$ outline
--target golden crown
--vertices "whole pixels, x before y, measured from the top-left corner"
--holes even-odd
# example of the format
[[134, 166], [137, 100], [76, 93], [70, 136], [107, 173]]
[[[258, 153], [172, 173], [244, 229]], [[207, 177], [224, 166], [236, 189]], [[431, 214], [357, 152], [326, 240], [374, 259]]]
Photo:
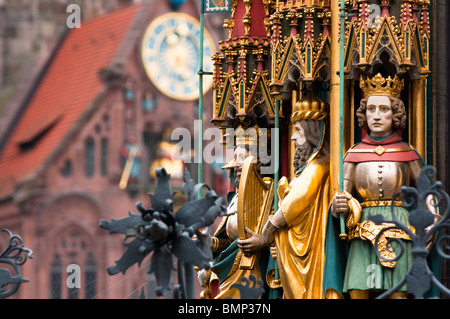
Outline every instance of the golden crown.
[[259, 143], [261, 137], [261, 141], [262, 142], [264, 142], [262, 138], [264, 134], [264, 133], [256, 124], [255, 126], [245, 129], [241, 126], [238, 127], [235, 132], [236, 140], [236, 146], [244, 145], [253, 146], [258, 146], [258, 141]]
[[296, 103], [296, 110], [291, 116], [291, 122], [294, 123], [298, 121], [305, 120], [312, 120], [327, 121], [329, 114], [329, 106], [327, 102], [322, 99], [316, 94], [312, 92], [307, 95], [301, 100]]
[[372, 78], [365, 80], [361, 79], [360, 83], [360, 87], [364, 93], [364, 97], [367, 97], [376, 95], [389, 96], [393, 97], [400, 98], [401, 92], [404, 86], [404, 80], [399, 78], [396, 74], [393, 80], [390, 76], [386, 79], [379, 73]]

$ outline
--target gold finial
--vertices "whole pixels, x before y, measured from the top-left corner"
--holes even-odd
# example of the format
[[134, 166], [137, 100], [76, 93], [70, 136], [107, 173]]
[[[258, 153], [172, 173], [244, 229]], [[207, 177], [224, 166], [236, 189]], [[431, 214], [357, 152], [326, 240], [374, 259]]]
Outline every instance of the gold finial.
[[329, 107], [327, 102], [321, 99], [318, 95], [313, 92], [311, 92], [301, 100], [296, 103], [296, 109], [298, 110], [291, 115], [291, 122], [294, 123], [298, 121], [305, 120], [312, 120], [327, 121], [329, 114]]
[[404, 86], [404, 80], [399, 78], [396, 74], [393, 80], [390, 76], [387, 79], [383, 77], [379, 72], [377, 75], [370, 79], [365, 80], [361, 79], [360, 83], [360, 87], [363, 91], [365, 97], [367, 97], [376, 95], [389, 96], [393, 97], [400, 98], [401, 92]]

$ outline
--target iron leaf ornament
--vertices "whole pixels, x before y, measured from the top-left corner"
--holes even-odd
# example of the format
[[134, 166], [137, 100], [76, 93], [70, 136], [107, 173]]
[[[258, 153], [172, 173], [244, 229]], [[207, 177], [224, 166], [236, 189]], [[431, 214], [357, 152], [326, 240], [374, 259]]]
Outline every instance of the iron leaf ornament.
[[[174, 290], [175, 298], [193, 298], [191, 287], [194, 287], [193, 272], [194, 266], [200, 269], [209, 269], [212, 257], [209, 234], [210, 226], [216, 218], [226, 214], [226, 208], [222, 203], [222, 199], [205, 183], [195, 184], [190, 177], [189, 171], [185, 168], [184, 175], [184, 183], [182, 187], [182, 193], [187, 196], [187, 200], [174, 214], [173, 209], [174, 193], [171, 192], [170, 183], [170, 176], [164, 168], [156, 168], [157, 183], [154, 194], [149, 194], [151, 202], [151, 208], [146, 208], [139, 202], [135, 205], [140, 214], [129, 212], [129, 216], [123, 219], [101, 220], [99, 227], [109, 230], [110, 234], [117, 233], [125, 235], [124, 243], [126, 250], [120, 259], [116, 260], [117, 264], [106, 269], [111, 276], [125, 271], [134, 264], [140, 266], [145, 257], [152, 253], [149, 273], [155, 273], [157, 284], [156, 295], [161, 296], [170, 289], [171, 275], [173, 270], [174, 256], [178, 259], [178, 280], [180, 284]], [[208, 192], [201, 198], [201, 192], [204, 188]]]
[[[412, 241], [412, 252], [413, 263], [409, 271], [403, 279], [395, 286], [388, 290], [378, 297], [380, 299], [388, 297], [405, 285], [407, 285], [409, 291], [415, 298], [422, 299], [434, 284], [441, 292], [450, 296], [450, 290], [441, 283], [431, 270], [427, 259], [430, 255], [431, 246], [434, 245], [439, 255], [444, 258], [450, 259], [450, 255], [444, 252], [450, 248], [448, 245], [444, 246], [444, 242], [450, 240], [450, 236], [440, 234], [442, 230], [450, 227], [450, 198], [446, 192], [442, 189], [442, 183], [438, 181], [435, 183], [433, 179], [436, 174], [436, 169], [431, 166], [424, 166], [421, 171], [415, 187], [402, 187], [400, 192], [394, 196], [393, 202], [401, 196], [402, 203], [409, 212], [409, 223], [414, 227], [415, 231], [412, 230], [399, 220], [395, 213], [394, 204], [391, 205], [391, 210], [392, 220], [387, 221], [380, 215], [374, 216], [370, 218], [373, 222], [380, 224], [386, 222], [394, 225], [385, 228], [377, 235], [374, 247], [378, 247], [380, 239], [386, 231], [393, 230], [401, 230], [407, 233], [410, 237]], [[404, 245], [401, 239], [391, 238], [387, 240], [386, 246], [391, 246], [394, 241], [399, 245], [395, 252], [395, 258], [389, 259], [382, 256], [376, 248], [375, 250], [378, 257], [386, 261], [394, 261], [399, 259], [404, 253]], [[429, 209], [434, 210], [440, 214], [433, 214]]]

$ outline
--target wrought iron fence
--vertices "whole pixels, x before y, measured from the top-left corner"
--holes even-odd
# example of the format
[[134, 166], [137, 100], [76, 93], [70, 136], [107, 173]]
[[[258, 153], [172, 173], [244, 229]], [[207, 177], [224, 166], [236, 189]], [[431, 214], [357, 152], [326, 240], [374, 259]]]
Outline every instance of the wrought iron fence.
[[[141, 263], [144, 258], [152, 252], [150, 271], [155, 274], [157, 285], [156, 294], [161, 297], [170, 287], [173, 265], [175, 256], [177, 260], [178, 285], [174, 289], [174, 298], [183, 298], [191, 299], [195, 298], [195, 274], [194, 265], [200, 269], [208, 269], [212, 258], [209, 234], [210, 227], [217, 217], [222, 216], [226, 213], [226, 207], [222, 205], [222, 199], [207, 185], [203, 183], [195, 184], [186, 168], [184, 175], [184, 183], [182, 187], [182, 193], [187, 196], [187, 200], [174, 215], [173, 208], [174, 195], [171, 191], [169, 182], [170, 176], [163, 167], [156, 169], [157, 185], [154, 194], [150, 194], [152, 208], [145, 208], [139, 202], [135, 205], [141, 214], [129, 213], [129, 217], [123, 219], [110, 221], [100, 220], [100, 227], [108, 230], [112, 233], [119, 233], [124, 234], [126, 239], [133, 237], [133, 241], [123, 242], [127, 248], [122, 257], [116, 261], [116, 266], [111, 266], [107, 270], [110, 275], [114, 275], [120, 272], [124, 273], [132, 265]], [[201, 190], [207, 190], [206, 194], [201, 198]]]
[[[436, 175], [436, 169], [431, 166], [425, 166], [420, 173], [416, 187], [402, 187], [400, 192], [394, 196], [393, 201], [400, 197], [409, 214], [409, 221], [415, 232], [397, 218], [393, 204], [391, 208], [392, 220], [387, 221], [380, 216], [375, 216], [370, 219], [378, 224], [387, 222], [394, 225], [385, 228], [377, 235], [374, 246], [377, 247], [387, 231], [398, 230], [406, 232], [412, 240], [412, 266], [404, 278], [396, 285], [379, 296], [380, 299], [386, 298], [406, 285], [410, 293], [417, 299], [425, 298], [433, 286], [443, 294], [450, 296], [450, 290], [442, 284], [438, 277], [441, 273], [432, 270], [433, 262], [440, 268], [440, 258], [449, 259], [450, 255], [446, 252], [450, 247], [446, 242], [450, 239], [450, 235], [444, 235], [443, 230], [450, 228], [450, 216], [449, 195], [443, 190], [441, 181], [433, 182]], [[377, 257], [386, 261], [396, 261], [404, 254], [404, 245], [401, 239], [388, 238], [385, 244], [387, 249], [391, 250], [392, 243], [396, 242], [399, 248], [395, 253], [395, 257], [390, 259], [382, 256], [376, 248]], [[431, 297], [438, 298], [438, 294]]]
[[[109, 222], [102, 219], [99, 226], [112, 232], [135, 238], [130, 242], [123, 242], [127, 249], [116, 265], [108, 268], [108, 274], [114, 275], [120, 272], [124, 273], [131, 266], [142, 261], [152, 251], [150, 271], [155, 273], [158, 286], [156, 292], [159, 297], [170, 288], [172, 265], [176, 256], [178, 264], [178, 284], [174, 289], [174, 298], [190, 299], [195, 298], [195, 265], [198, 269], [208, 269], [212, 258], [209, 235], [210, 227], [216, 218], [226, 214], [226, 208], [217, 194], [205, 184], [194, 184], [186, 169], [184, 176], [183, 194], [189, 196], [187, 201], [174, 215], [173, 210], [173, 195], [170, 190], [169, 181], [170, 177], [162, 167], [157, 172], [158, 183], [154, 194], [150, 194], [152, 208], [148, 209], [137, 203], [136, 207], [141, 214], [129, 213], [129, 217]], [[394, 196], [393, 201], [401, 199], [405, 207], [409, 212], [409, 222], [415, 231], [400, 221], [396, 216], [394, 206], [391, 206], [392, 220], [385, 220], [381, 215], [373, 216], [369, 219], [377, 224], [390, 223], [376, 236], [374, 248], [385, 245], [385, 249], [392, 251], [394, 242], [398, 244], [393, 258], [390, 259], [383, 255], [375, 248], [377, 256], [382, 260], [390, 262], [398, 260], [404, 254], [404, 244], [401, 239], [384, 237], [385, 232], [396, 230], [404, 231], [410, 236], [412, 244], [412, 265], [408, 273], [398, 284], [381, 294], [377, 298], [387, 298], [406, 285], [410, 294], [415, 298], [425, 298], [433, 285], [441, 293], [450, 296], [450, 289], [444, 286], [430, 267], [430, 258], [433, 254], [438, 263], [441, 258], [450, 259], [450, 245], [446, 244], [450, 236], [443, 234], [443, 230], [450, 228], [450, 198], [442, 188], [442, 182], [433, 182], [437, 171], [431, 166], [426, 166], [421, 170], [416, 187], [402, 187], [400, 192]], [[262, 282], [251, 276], [233, 286], [240, 291], [241, 299], [259, 299], [264, 291]], [[208, 191], [201, 199], [198, 195], [202, 187]], [[432, 213], [430, 209], [439, 213]], [[146, 296], [142, 293], [141, 298]]]

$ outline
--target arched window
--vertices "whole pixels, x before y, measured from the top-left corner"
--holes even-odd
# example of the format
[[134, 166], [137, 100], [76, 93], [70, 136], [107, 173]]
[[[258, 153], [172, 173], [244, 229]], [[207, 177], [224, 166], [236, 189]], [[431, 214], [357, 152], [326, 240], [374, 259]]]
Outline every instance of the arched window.
[[100, 167], [101, 173], [103, 176], [107, 176], [108, 172], [108, 138], [104, 137], [101, 140], [101, 152]]
[[97, 281], [97, 264], [95, 260], [90, 241], [84, 232], [73, 229], [64, 234], [62, 238], [56, 243], [56, 248], [51, 267], [50, 281], [51, 287], [51, 298], [56, 299], [78, 299], [95, 298], [97, 291], [96, 285]]
[[96, 269], [97, 271], [95, 260], [92, 254], [89, 254], [85, 267], [85, 296], [88, 300], [89, 299], [95, 298], [96, 294], [96, 282], [97, 274]]
[[68, 159], [64, 162], [64, 165], [61, 170], [60, 173], [61, 171], [62, 176], [67, 177], [68, 177], [72, 174], [73, 170], [72, 165], [72, 161]]
[[51, 298], [54, 299], [61, 299], [62, 270], [62, 266], [59, 254], [55, 254], [53, 260], [51, 267], [51, 284], [50, 282], [51, 288]]
[[95, 167], [95, 142], [93, 138], [92, 137], [88, 137], [85, 141], [85, 174], [88, 178], [94, 175]]

